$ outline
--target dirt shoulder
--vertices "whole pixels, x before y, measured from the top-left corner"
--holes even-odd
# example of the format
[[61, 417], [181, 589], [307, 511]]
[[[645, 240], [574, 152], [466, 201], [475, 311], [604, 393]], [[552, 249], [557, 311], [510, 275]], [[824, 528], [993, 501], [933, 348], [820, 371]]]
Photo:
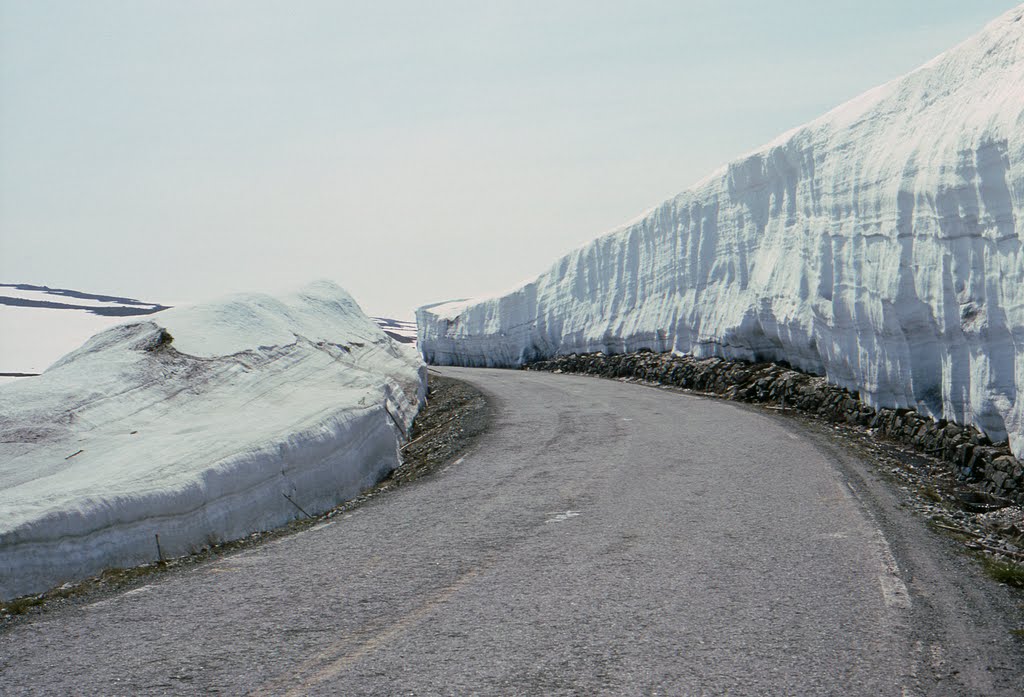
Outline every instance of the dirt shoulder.
[[386, 490], [431, 473], [441, 466], [455, 458], [472, 444], [488, 428], [491, 412], [486, 399], [480, 391], [467, 383], [440, 375], [431, 370], [429, 379], [430, 389], [427, 406], [416, 419], [409, 441], [402, 448], [403, 464], [377, 488]]

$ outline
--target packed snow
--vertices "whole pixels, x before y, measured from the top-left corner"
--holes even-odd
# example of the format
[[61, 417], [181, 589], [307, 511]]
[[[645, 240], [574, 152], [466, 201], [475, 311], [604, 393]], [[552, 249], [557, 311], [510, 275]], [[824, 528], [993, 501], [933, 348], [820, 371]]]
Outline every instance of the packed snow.
[[361, 492], [399, 464], [399, 445], [425, 396], [426, 368], [413, 351], [390, 340], [339, 286], [323, 281], [286, 296], [244, 295], [209, 304], [175, 308], [102, 331], [40, 375], [0, 385], [0, 599], [32, 593], [115, 566], [128, 566], [158, 559], [157, 534], [162, 555], [181, 555], [213, 541], [229, 540], [285, 523], [305, 511], [313, 515]]
[[653, 350], [742, 359], [784, 361], [857, 391], [873, 406], [913, 407], [926, 414], [979, 426], [997, 441], [1008, 437], [1015, 454], [1024, 456], [1024, 258], [1020, 244], [1024, 199], [1024, 5], [1002, 16], [974, 37], [904, 77], [878, 87], [724, 167], [637, 220], [565, 256], [535, 280], [499, 298], [428, 306], [418, 310], [419, 347], [429, 363], [512, 367], [534, 359], [575, 352]]

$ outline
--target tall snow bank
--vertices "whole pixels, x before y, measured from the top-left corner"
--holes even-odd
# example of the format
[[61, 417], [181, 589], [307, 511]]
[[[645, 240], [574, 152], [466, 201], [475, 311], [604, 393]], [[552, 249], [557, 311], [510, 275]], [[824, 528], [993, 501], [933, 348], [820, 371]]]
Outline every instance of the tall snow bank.
[[535, 280], [500, 298], [427, 306], [418, 311], [419, 347], [429, 363], [504, 367], [568, 352], [621, 352], [644, 348], [732, 358], [784, 361], [858, 391], [874, 406], [913, 407], [929, 415], [977, 425], [998, 440], [1008, 436], [1015, 454], [1024, 456], [1024, 259], [1020, 245], [1024, 196], [1024, 5], [1004, 15], [974, 37], [908, 75], [870, 91], [723, 168], [639, 219], [565, 256]]
[[149, 321], [125, 324], [101, 332], [39, 376], [0, 386], [0, 599], [35, 592], [115, 566], [133, 565], [157, 559], [156, 534], [164, 555], [179, 555], [213, 540], [228, 540], [281, 524], [297, 516], [296, 504], [311, 513], [326, 510], [376, 482], [399, 463], [399, 433], [408, 429], [426, 392], [426, 368], [413, 353], [391, 341], [339, 286], [321, 281], [289, 296], [242, 295], [212, 304], [168, 310]]

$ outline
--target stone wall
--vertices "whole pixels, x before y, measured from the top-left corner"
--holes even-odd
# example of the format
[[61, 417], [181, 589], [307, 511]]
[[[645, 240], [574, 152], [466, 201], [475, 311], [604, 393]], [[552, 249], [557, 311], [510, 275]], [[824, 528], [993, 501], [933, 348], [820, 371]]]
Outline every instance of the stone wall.
[[524, 369], [585, 374], [614, 378], [631, 378], [713, 394], [738, 401], [773, 404], [811, 414], [831, 421], [864, 427], [876, 435], [902, 443], [952, 464], [956, 478], [973, 484], [982, 491], [1024, 504], [1024, 463], [1013, 456], [1006, 442], [993, 444], [987, 436], [975, 428], [941, 420], [937, 421], [908, 409], [875, 409], [861, 401], [858, 394], [828, 383], [825, 378], [806, 374], [782, 365], [654, 353], [643, 351], [638, 353], [611, 355], [600, 353], [562, 356], [529, 364]]

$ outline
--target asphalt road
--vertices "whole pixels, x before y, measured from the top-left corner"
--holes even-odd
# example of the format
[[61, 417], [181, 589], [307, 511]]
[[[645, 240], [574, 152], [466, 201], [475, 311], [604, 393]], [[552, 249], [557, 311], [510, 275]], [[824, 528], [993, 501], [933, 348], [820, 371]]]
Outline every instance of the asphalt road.
[[496, 410], [491, 431], [466, 455], [435, 475], [398, 489], [333, 522], [91, 604], [52, 612], [0, 634], [0, 693], [7, 694], [436, 694], [893, 695], [1020, 695], [1024, 672], [1019, 640], [1011, 636], [1020, 598], [981, 575], [947, 543], [907, 512], [863, 463], [792, 419], [720, 401], [594, 378], [508, 371], [445, 369], [485, 390]]

